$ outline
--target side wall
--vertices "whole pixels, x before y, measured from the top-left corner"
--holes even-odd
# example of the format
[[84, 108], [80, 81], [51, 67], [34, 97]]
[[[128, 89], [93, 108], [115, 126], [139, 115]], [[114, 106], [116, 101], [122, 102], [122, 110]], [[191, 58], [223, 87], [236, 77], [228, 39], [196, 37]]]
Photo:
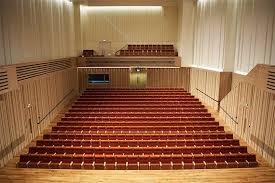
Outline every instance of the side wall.
[[[221, 107], [225, 110], [220, 110], [220, 115], [236, 134], [237, 134], [243, 139], [260, 154], [274, 167], [275, 165], [275, 119], [275, 94], [274, 90], [267, 90], [266, 85], [267, 81], [266, 80], [268, 71], [264, 72], [265, 71], [264, 67], [257, 66], [253, 71], [246, 76], [233, 75], [233, 87], [231, 91], [221, 102]], [[227, 111], [227, 115], [224, 111]], [[275, 70], [273, 68], [273, 73]]]
[[[70, 63], [67, 59], [65, 63], [69, 64], [65, 67], [64, 61], [62, 65], [58, 64], [63, 60], [51, 61], [52, 67], [51, 67], [49, 62], [35, 63], [45, 65], [49, 64], [49, 66], [43, 70], [44, 69], [42, 65], [31, 64], [15, 65], [5, 68], [1, 68], [1, 70], [7, 70], [15, 73], [9, 74], [15, 76], [15, 78], [8, 78], [10, 83], [15, 83], [13, 88], [9, 88], [6, 93], [4, 90], [0, 96], [0, 167], [4, 166], [7, 162], [15, 156], [37, 136], [43, 132], [43, 131], [56, 116], [61, 109], [76, 95], [76, 69], [74, 65], [74, 58]], [[24, 69], [28, 65], [41, 67], [38, 70], [34, 69], [26, 75], [22, 75]], [[39, 71], [46, 73], [39, 75]], [[23, 70], [19, 71], [19, 67], [23, 69]], [[54, 70], [59, 67], [58, 71]]]
[[275, 135], [275, 97], [274, 90], [267, 90], [266, 85], [268, 76], [267, 73], [273, 76], [274, 69], [270, 70], [270, 73], [266, 68], [270, 66], [258, 65], [246, 76], [228, 72], [219, 72], [195, 68], [191, 68], [190, 77], [190, 92], [197, 97], [203, 102], [219, 111], [221, 117], [232, 130], [232, 131], [238, 135], [267, 160], [270, 165], [275, 166]]
[[67, 0], [0, 0], [0, 65], [7, 65], [39, 61], [76, 56], [75, 51], [74, 19], [74, 13], [73, 4]]
[[236, 48], [235, 61], [234, 72], [248, 73], [252, 69], [259, 63], [266, 64], [275, 65], [275, 0], [242, 0], [237, 2], [237, 13], [238, 17], [236, 33]]
[[[220, 71], [228, 71], [246, 74], [258, 64], [275, 64], [275, 0], [204, 0], [202, 1], [197, 1], [194, 12], [195, 17], [194, 22], [194, 53], [191, 65], [187, 59], [186, 61], [186, 65], [193, 66]], [[190, 39], [193, 37], [189, 35], [187, 40], [181, 39], [188, 34], [188, 29], [190, 29], [191, 13], [189, 13], [189, 19], [185, 20], [183, 15], [181, 21], [182, 27], [178, 30], [184, 30], [179, 37], [182, 46], [184, 45]], [[180, 54], [182, 56], [189, 55], [190, 49], [183, 48]], [[187, 4], [188, 0], [185, 0], [183, 4]], [[192, 9], [184, 10], [188, 12]], [[183, 63], [185, 63], [185, 59], [183, 59]]]

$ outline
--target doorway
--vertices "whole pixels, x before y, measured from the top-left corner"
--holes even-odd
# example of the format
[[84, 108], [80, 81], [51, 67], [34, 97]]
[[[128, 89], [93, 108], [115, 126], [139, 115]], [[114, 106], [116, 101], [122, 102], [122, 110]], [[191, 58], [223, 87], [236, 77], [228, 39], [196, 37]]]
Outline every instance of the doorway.
[[131, 68], [130, 71], [130, 86], [134, 88], [145, 88], [147, 84], [147, 69], [143, 68]]

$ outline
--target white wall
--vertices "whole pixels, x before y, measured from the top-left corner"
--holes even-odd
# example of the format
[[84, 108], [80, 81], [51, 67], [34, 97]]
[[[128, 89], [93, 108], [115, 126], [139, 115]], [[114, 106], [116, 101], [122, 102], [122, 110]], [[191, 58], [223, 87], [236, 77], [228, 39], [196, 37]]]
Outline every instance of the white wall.
[[98, 42], [104, 40], [111, 41], [111, 46], [112, 52], [117, 51], [128, 43], [133, 44], [148, 44], [152, 43], [169, 44], [176, 44], [177, 40], [177, 6], [166, 6], [159, 9], [138, 9], [134, 7], [128, 8], [124, 7], [123, 9], [115, 8], [117, 9], [97, 9], [97, 10], [81, 6], [81, 19], [82, 41], [82, 45], [83, 49], [91, 49], [98, 50]]
[[182, 66], [188, 66], [192, 65], [193, 59], [193, 52], [194, 42], [193, 44], [194, 36], [194, 18], [196, 5], [193, 0], [178, 0], [178, 52], [182, 62]]
[[[275, 17], [275, 0], [198, 0], [196, 5], [195, 22], [194, 51], [194, 57], [192, 65], [199, 67], [223, 71], [233, 71], [245, 74], [249, 72], [255, 65], [260, 63], [269, 64], [275, 64]], [[183, 48], [182, 55], [189, 54]], [[184, 20], [183, 23], [184, 28]]]
[[207, 67], [219, 70], [223, 70], [224, 56], [225, 35], [226, 21], [225, 13], [226, 11], [226, 0], [202, 0], [197, 2], [196, 15], [195, 13], [196, 20], [195, 27], [194, 52], [194, 56], [193, 65], [201, 67]]
[[275, 0], [242, 0], [238, 2], [238, 7], [237, 11], [238, 15], [238, 21], [236, 43], [235, 68], [235, 72], [242, 72], [246, 73], [254, 67], [257, 63], [270, 64], [275, 65]]
[[37, 61], [67, 57], [76, 56], [75, 51], [75, 45], [73, 4], [66, 0], [0, 0], [0, 14], [1, 18], [0, 31], [0, 65], [5, 65], [28, 62], [33, 61]]

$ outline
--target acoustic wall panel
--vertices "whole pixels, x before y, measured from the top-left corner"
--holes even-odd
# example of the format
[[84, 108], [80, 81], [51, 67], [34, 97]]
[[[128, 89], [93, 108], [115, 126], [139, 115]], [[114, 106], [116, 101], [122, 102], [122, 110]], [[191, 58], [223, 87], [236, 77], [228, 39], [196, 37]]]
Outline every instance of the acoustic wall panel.
[[266, 1], [258, 0], [243, 0], [238, 2], [237, 10], [238, 16], [238, 21], [236, 43], [235, 68], [236, 72], [244, 73], [248, 73], [255, 65], [260, 63], [265, 64], [275, 64], [275, 38], [275, 1], [271, 0], [264, 0]]
[[68, 57], [76, 56], [75, 52], [74, 18], [74, 13], [73, 4], [66, 0], [20, 0], [1, 0], [0, 3], [0, 51], [0, 65], [6, 65], [29, 62]]
[[[76, 85], [76, 69], [73, 64], [67, 63], [69, 59], [65, 59], [63, 60], [59, 60], [58, 63], [63, 63], [64, 66], [58, 66], [57, 61], [40, 62], [35, 65], [34, 63], [24, 64], [19, 64], [9, 67], [6, 72], [2, 67], [0, 71], [0, 90], [6, 86], [7, 82], [5, 78], [9, 78], [8, 86], [10, 86], [10, 80], [16, 83], [16, 87], [12, 88], [4, 89], [4, 93], [0, 91], [0, 163], [0, 167], [2, 167], [36, 137], [41, 133], [64, 107], [76, 94], [77, 89]], [[16, 74], [16, 66], [17, 68], [18, 79], [9, 74], [9, 70], [12, 68]], [[39, 70], [36, 66], [40, 66], [44, 72], [38, 72]], [[40, 65], [45, 63], [47, 67]], [[27, 76], [29, 70], [30, 76]]]
[[[194, 57], [192, 64], [193, 66], [221, 71], [232, 71], [243, 74], [247, 74], [256, 64], [275, 64], [275, 20], [275, 0], [201, 0], [197, 2], [195, 10]], [[179, 53], [183, 56], [188, 54], [186, 49]]]
[[217, 0], [211, 1], [207, 0], [205, 1], [198, 1], [197, 4], [195, 17], [196, 17], [195, 27], [194, 46], [194, 56], [193, 65], [200, 67], [205, 67], [212, 68], [218, 70], [223, 70], [225, 38], [226, 19], [225, 15], [226, 15], [226, 0]]

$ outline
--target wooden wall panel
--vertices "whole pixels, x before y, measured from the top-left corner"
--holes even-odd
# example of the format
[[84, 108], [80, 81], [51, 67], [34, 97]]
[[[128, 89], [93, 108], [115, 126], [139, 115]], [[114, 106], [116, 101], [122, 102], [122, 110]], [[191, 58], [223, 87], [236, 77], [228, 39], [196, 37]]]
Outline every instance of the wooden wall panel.
[[275, 135], [275, 95], [274, 91], [268, 90], [262, 86], [266, 84], [258, 81], [258, 77], [262, 79], [266, 77], [263, 71], [264, 67], [261, 65], [259, 65], [254, 69], [246, 76], [233, 75], [234, 86], [231, 91], [221, 102], [221, 107], [225, 110], [220, 110], [220, 115], [224, 120], [231, 128], [237, 134], [241, 137], [253, 148], [260, 154], [274, 167], [275, 165]]
[[[91, 88], [126, 88], [130, 86], [129, 83], [130, 79], [129, 76], [130, 72], [130, 68], [90, 68], [86, 67], [88, 68], [78, 68], [79, 91], [80, 93], [88, 87]], [[89, 84], [88, 81], [88, 74], [109, 74], [110, 83], [98, 84]]]
[[202, 69], [196, 68], [191, 68], [190, 75], [190, 90], [192, 94], [196, 96], [205, 103], [217, 110], [219, 109], [219, 102], [231, 89], [231, 73], [227, 72], [220, 72]]
[[[0, 165], [1, 167], [19, 152], [46, 128], [53, 119], [69, 100], [76, 95], [76, 68], [72, 65], [71, 67], [60, 71], [48, 73], [40, 76], [27, 79], [23, 81], [17, 82], [17, 87], [0, 95]], [[16, 65], [9, 67], [14, 67], [15, 70]]]
[[232, 88], [238, 85], [238, 83], [242, 81], [245, 77], [245, 75], [238, 74], [236, 73], [232, 73]]
[[189, 91], [189, 82], [190, 78], [189, 77], [190, 73], [190, 69], [188, 68], [148, 68], [147, 71], [147, 88], [182, 88], [188, 91]]
[[220, 81], [219, 86], [220, 84], [219, 93], [219, 100], [221, 100], [231, 91], [232, 85], [232, 73], [230, 72], [221, 72], [220, 75]]
[[[191, 68], [190, 79], [190, 90], [192, 94], [196, 96], [202, 101], [215, 109], [219, 109], [220, 115], [233, 131], [243, 139], [269, 162], [274, 168], [275, 164], [275, 116], [275, 91], [267, 88], [267, 83], [268, 73], [274, 72], [274, 67], [266, 65], [262, 65], [258, 64], [248, 75], [245, 76], [233, 73], [223, 72], [218, 72], [195, 68]], [[213, 100], [221, 101], [219, 108], [218, 103]]]
[[181, 66], [180, 57], [162, 57], [146, 56], [142, 57], [130, 56], [114, 56], [110, 57], [78, 57], [77, 60], [78, 62], [77, 66], [80, 67], [167, 67], [179, 67]]
[[264, 90], [260, 89], [249, 83], [241, 82], [225, 97], [225, 99], [221, 101], [221, 105], [225, 110], [229, 114], [235, 119], [233, 120], [221, 110], [220, 114], [228, 125], [239, 135], [252, 147], [259, 153], [274, 167], [275, 165], [275, 140], [275, 118], [274, 114], [275, 108], [275, 104], [274, 99], [275, 95]]
[[[217, 110], [218, 108], [218, 103], [213, 100], [219, 100], [219, 76], [220, 76], [219, 72], [209, 71], [201, 69], [193, 68], [191, 68], [190, 83], [190, 90], [192, 94], [198, 97], [198, 98], [212, 107]], [[212, 98], [210, 98], [204, 94], [208, 95]], [[201, 93], [204, 92], [205, 94]]]
[[[130, 87], [130, 68], [91, 68], [88, 67], [84, 68], [78, 68], [79, 89], [79, 93], [86, 89], [85, 88], [89, 87], [102, 88], [125, 88]], [[189, 92], [189, 76], [190, 68], [147, 68], [147, 81], [146, 88], [183, 88]], [[93, 73], [110, 74], [110, 82], [106, 84], [88, 84], [88, 75]]]

